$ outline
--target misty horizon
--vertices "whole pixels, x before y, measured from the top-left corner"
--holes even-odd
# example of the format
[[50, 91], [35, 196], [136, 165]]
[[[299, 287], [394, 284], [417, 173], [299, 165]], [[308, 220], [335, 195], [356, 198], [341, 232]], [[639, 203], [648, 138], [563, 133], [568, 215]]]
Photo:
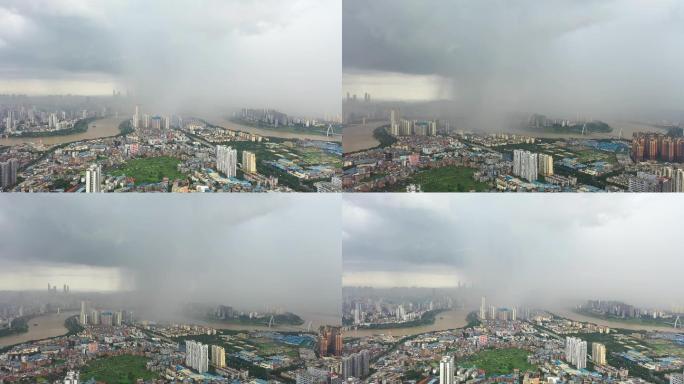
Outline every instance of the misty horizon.
[[[0, 227], [5, 239], [0, 246], [0, 291], [44, 291], [49, 283], [61, 289], [67, 283], [76, 294], [97, 291], [103, 294], [128, 294], [142, 306], [162, 311], [190, 302], [225, 304], [248, 309], [285, 308], [293, 312], [338, 313], [340, 296], [339, 213], [338, 197], [329, 195], [308, 196], [264, 195], [243, 195], [228, 199], [217, 199], [210, 196], [195, 198], [122, 195], [111, 198], [97, 196], [82, 198], [7, 195], [0, 214]], [[320, 213], [326, 216], [325, 222], [316, 219]], [[319, 270], [316, 274], [309, 273], [308, 268]]]
[[[598, 298], [624, 301], [639, 304], [647, 303], [668, 306], [676, 304], [684, 293], [680, 287], [670, 284], [680, 276], [676, 269], [666, 267], [678, 263], [674, 244], [661, 240], [676, 236], [677, 199], [672, 195], [660, 197], [650, 196], [607, 195], [593, 197], [561, 195], [500, 196], [495, 200], [482, 195], [443, 194], [376, 196], [346, 195], [343, 202], [343, 287], [397, 287], [452, 288], [462, 284], [473, 287], [482, 294], [503, 302], [552, 304]], [[648, 223], [649, 227], [642, 229], [639, 223]]]
[[169, 2], [116, 2], [60, 1], [38, 2], [10, 1], [0, 6], [0, 54], [4, 58], [0, 73], [0, 94], [53, 95], [112, 95], [113, 91], [131, 95], [135, 102], [163, 112], [190, 111], [200, 114], [221, 114], [227, 108], [250, 106], [287, 110], [294, 114], [322, 116], [340, 114], [339, 100], [341, 79], [341, 15], [339, 2], [300, 0], [293, 2], [266, 1], [258, 3], [207, 0], [199, 3]]
[[507, 128], [508, 115], [518, 113], [538, 113], [565, 118], [577, 115], [607, 120], [641, 118], [662, 113], [661, 119], [684, 119], [682, 108], [684, 101], [680, 90], [684, 85], [684, 77], [675, 64], [684, 59], [679, 43], [684, 35], [681, 23], [684, 18], [684, 9], [678, 1], [555, 1], [551, 2], [459, 1], [376, 1], [344, 0], [343, 8], [343, 92], [361, 95], [367, 92], [376, 100], [423, 102], [450, 99], [451, 105], [437, 118], [446, 118], [446, 114], [462, 117], [466, 128], [487, 130]]

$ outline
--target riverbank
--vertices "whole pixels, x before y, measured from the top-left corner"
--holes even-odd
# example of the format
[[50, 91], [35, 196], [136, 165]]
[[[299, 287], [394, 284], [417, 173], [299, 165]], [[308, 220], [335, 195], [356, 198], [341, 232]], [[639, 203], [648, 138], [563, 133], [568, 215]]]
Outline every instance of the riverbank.
[[70, 332], [64, 323], [68, 318], [76, 314], [76, 312], [64, 312], [59, 314], [51, 314], [34, 317], [28, 321], [28, 331], [23, 333], [0, 337], [0, 348], [32, 341], [40, 340], [64, 335]]
[[623, 322], [612, 320], [603, 319], [578, 313], [573, 309], [557, 309], [549, 311], [558, 316], [577, 321], [587, 322], [606, 327], [617, 328], [635, 331], [653, 331], [677, 333], [684, 332], [684, 330], [680, 328], [676, 329], [672, 327], [650, 325], [646, 324], [639, 324], [632, 322]]
[[259, 135], [266, 137], [272, 137], [284, 139], [292, 139], [309, 140], [322, 141], [341, 142], [342, 140], [341, 135], [335, 135], [331, 137], [327, 137], [323, 135], [290, 132], [273, 129], [261, 128], [237, 123], [225, 118], [207, 117], [202, 116], [201, 119], [210, 124], [227, 129], [238, 131], [246, 132]]
[[0, 139], [0, 146], [11, 146], [29, 143], [49, 145], [49, 146], [69, 143], [83, 140], [87, 140], [115, 136], [120, 133], [119, 125], [127, 119], [124, 118], [109, 117], [89, 122], [87, 130], [84, 132], [66, 135], [41, 137], [13, 137]]
[[369, 122], [365, 124], [353, 124], [345, 126], [343, 133], [342, 145], [343, 147], [343, 153], [351, 153], [374, 148], [382, 144], [374, 135], [375, 130], [389, 123], [386, 121], [378, 121], [376, 122]]
[[471, 311], [464, 309], [455, 309], [440, 313], [435, 316], [435, 320], [433, 324], [409, 327], [405, 327], [386, 329], [351, 329], [345, 332], [345, 337], [349, 337], [353, 338], [360, 337], [365, 337], [379, 335], [389, 335], [399, 337], [410, 336], [430, 332], [467, 327], [469, 322], [467, 318]]

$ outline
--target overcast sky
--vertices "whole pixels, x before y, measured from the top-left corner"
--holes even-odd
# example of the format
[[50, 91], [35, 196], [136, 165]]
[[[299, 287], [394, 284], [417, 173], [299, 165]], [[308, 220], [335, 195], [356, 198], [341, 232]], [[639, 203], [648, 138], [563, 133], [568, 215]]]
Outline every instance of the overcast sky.
[[0, 93], [55, 94], [111, 94], [113, 89], [134, 93], [139, 103], [164, 108], [270, 107], [302, 114], [338, 114], [340, 109], [341, 79], [341, 0], [263, 0], [254, 2], [242, 0], [207, 0], [199, 1], [165, 0], [140, 1], [128, 0], [5, 0], [0, 6]]
[[633, 303], [656, 303], [660, 305], [683, 304], [684, 286], [679, 284], [684, 268], [680, 244], [684, 206], [679, 196], [646, 194], [638, 195], [613, 194], [607, 195], [514, 195], [418, 194], [347, 195], [343, 203], [343, 285], [387, 287], [397, 286], [438, 287], [456, 286], [459, 281], [485, 290], [489, 296], [499, 301], [558, 303], [563, 300], [596, 298], [624, 300]]
[[261, 310], [276, 307], [311, 313], [337, 314], [339, 310], [341, 274], [340, 235], [340, 197], [331, 195], [292, 195], [172, 196], [127, 194], [116, 196], [77, 196], [3, 195], [0, 200], [0, 290], [46, 289], [48, 283], [59, 286], [68, 283], [73, 291], [134, 291], [137, 297], [147, 298], [152, 306], [192, 302], [221, 303], [243, 309]]
[[684, 4], [679, 0], [522, 0], [518, 1], [496, 0], [373, 0], [344, 0], [343, 5], [343, 54], [344, 90], [359, 94], [370, 92], [375, 99], [426, 100], [448, 98], [457, 101], [455, 107], [473, 114], [494, 114], [500, 111], [555, 113], [567, 116], [617, 114], [632, 110], [669, 109], [681, 110], [684, 103], [684, 72], [680, 69], [684, 58]]

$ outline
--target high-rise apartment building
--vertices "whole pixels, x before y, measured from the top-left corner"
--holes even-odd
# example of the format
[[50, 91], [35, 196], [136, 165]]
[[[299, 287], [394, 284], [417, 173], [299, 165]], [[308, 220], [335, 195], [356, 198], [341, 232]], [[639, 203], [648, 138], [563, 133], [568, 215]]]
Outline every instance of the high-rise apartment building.
[[592, 345], [592, 360], [594, 364], [599, 365], [606, 365], [606, 348], [604, 344], [593, 342]]
[[4, 162], [0, 162], [0, 187], [7, 187], [16, 184], [18, 167], [19, 163], [17, 159], [10, 159]]
[[439, 365], [440, 373], [439, 380], [439, 384], [454, 384], [454, 375], [455, 377], [454, 367], [455, 365], [453, 356], [443, 356], [441, 360]]
[[237, 150], [233, 149], [228, 146], [218, 145], [216, 148], [216, 159], [217, 171], [224, 173], [228, 177], [235, 177], [237, 174]]
[[85, 179], [86, 185], [85, 193], [96, 193], [101, 192], [101, 166], [97, 164], [92, 164], [86, 171]]
[[550, 176], [554, 174], [553, 163], [553, 158], [551, 155], [543, 154], [538, 154], [538, 169], [539, 175], [546, 176]]
[[574, 365], [577, 369], [581, 369], [586, 368], [587, 350], [587, 343], [581, 339], [573, 337], [566, 337], [565, 352], [565, 357], [567, 362]]
[[370, 353], [366, 350], [362, 350], [362, 351], [344, 356], [342, 359], [341, 367], [343, 380], [346, 380], [353, 377], [359, 379], [368, 375], [370, 368]]
[[531, 182], [536, 180], [538, 175], [538, 164], [537, 155], [538, 154], [523, 150], [514, 150], [513, 155], [513, 174], [526, 180]]
[[253, 152], [247, 151], [243, 151], [242, 154], [242, 167], [244, 172], [247, 173], [255, 173], [257, 172], [256, 165], [256, 156]]
[[486, 318], [486, 301], [484, 295], [481, 299], [480, 313], [480, 318], [481, 320], [485, 320]]
[[185, 340], [186, 348], [186, 366], [190, 367], [196, 370], [200, 373], [208, 372], [208, 365], [209, 361], [208, 354], [208, 346], [199, 342], [194, 341], [190, 340]]
[[225, 349], [222, 347], [214, 345], [212, 345], [211, 348], [211, 362], [214, 367], [218, 368], [222, 368], [226, 366], [225, 357]]

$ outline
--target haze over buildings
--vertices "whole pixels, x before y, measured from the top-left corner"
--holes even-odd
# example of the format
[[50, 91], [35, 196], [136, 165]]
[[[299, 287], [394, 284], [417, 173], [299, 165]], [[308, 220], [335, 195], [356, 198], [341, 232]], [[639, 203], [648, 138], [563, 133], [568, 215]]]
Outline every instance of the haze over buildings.
[[295, 312], [318, 313], [333, 316], [338, 315], [341, 297], [340, 282], [340, 205], [338, 196], [288, 195], [235, 196], [229, 199], [206, 196], [188, 198], [184, 196], [164, 197], [127, 194], [107, 197], [92, 195], [71, 198], [67, 196], [9, 195], [1, 198], [0, 227], [3, 240], [0, 245], [0, 290], [43, 290], [48, 283], [68, 282], [72, 291], [131, 291], [133, 297], [156, 314], [169, 312], [188, 302], [229, 304], [244, 310], [263, 310], [267, 308], [281, 308]]
[[215, 113], [245, 106], [268, 107], [304, 114], [337, 115], [340, 109], [341, 49], [341, 4], [335, 0], [314, 1], [302, 0], [284, 2], [275, 0], [255, 2], [209, 0], [190, 3], [182, 1], [91, 1], [43, 0], [35, 1], [9, 0], [0, 5], [0, 55], [3, 59], [0, 75], [0, 93], [111, 95], [113, 91], [129, 94], [150, 110], [204, 113]]
[[406, 287], [456, 287], [460, 284], [472, 285], [487, 294], [489, 300], [524, 305], [560, 305], [584, 301], [584, 297], [619, 298], [635, 304], [644, 303], [669, 307], [681, 300], [684, 287], [673, 283], [679, 279], [682, 262], [675, 242], [668, 240], [679, 237], [678, 217], [683, 213], [676, 195], [646, 196], [613, 194], [604, 196], [560, 195], [499, 195], [494, 199], [487, 195], [438, 194], [400, 195], [345, 195], [343, 201], [343, 286]]
[[597, 118], [639, 117], [657, 110], [662, 118], [682, 119], [684, 75], [677, 64], [684, 60], [684, 51], [678, 48], [684, 35], [684, 8], [678, 0], [582, 1], [469, 1], [440, 1], [384, 0], [369, 2], [362, 0], [345, 0], [343, 4], [343, 91], [360, 95], [368, 93], [376, 100], [432, 101], [451, 98], [452, 103], [440, 104], [442, 117], [465, 117], [463, 128], [490, 130], [501, 129], [508, 114], [541, 112], [570, 118], [578, 115]]

